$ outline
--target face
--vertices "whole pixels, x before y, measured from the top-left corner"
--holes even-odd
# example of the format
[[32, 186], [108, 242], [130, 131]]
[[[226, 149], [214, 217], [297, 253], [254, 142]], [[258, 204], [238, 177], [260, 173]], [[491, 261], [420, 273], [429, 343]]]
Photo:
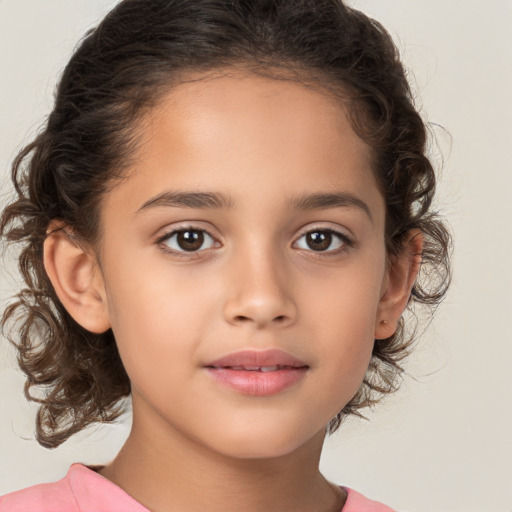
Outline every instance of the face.
[[109, 193], [102, 204], [102, 234], [99, 257], [107, 314], [133, 389], [134, 423], [159, 425], [160, 431], [180, 435], [218, 453], [240, 458], [277, 456], [290, 453], [321, 432], [358, 390], [369, 363], [387, 277], [384, 238], [385, 205], [372, 173], [369, 148], [353, 133], [342, 106], [324, 95], [296, 83], [251, 76], [225, 76], [178, 86], [140, 123], [142, 142], [125, 180]]

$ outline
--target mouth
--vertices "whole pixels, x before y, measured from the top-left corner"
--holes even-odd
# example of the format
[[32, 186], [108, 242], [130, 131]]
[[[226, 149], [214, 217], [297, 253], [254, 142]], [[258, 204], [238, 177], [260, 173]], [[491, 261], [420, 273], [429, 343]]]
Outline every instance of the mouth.
[[288, 370], [296, 368], [296, 367], [284, 365], [275, 365], [273, 366], [262, 366], [258, 367], [250, 366], [207, 366], [207, 367], [215, 369], [226, 369], [238, 371], [242, 371], [267, 372], [273, 372], [281, 370]]
[[203, 366], [213, 380], [241, 394], [253, 396], [268, 396], [277, 394], [297, 384], [307, 373], [309, 366], [304, 362], [285, 352], [278, 350], [257, 351], [245, 350], [246, 351], [235, 352]]

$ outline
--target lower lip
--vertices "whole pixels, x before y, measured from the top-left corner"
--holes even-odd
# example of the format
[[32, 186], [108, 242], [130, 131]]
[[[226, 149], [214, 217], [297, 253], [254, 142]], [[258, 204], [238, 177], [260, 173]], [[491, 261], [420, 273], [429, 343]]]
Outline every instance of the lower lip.
[[292, 386], [301, 380], [307, 372], [307, 367], [283, 369], [269, 372], [252, 371], [244, 370], [235, 370], [228, 368], [215, 368], [207, 367], [207, 371], [215, 380], [237, 391], [242, 394], [254, 396], [268, 396], [276, 394]]

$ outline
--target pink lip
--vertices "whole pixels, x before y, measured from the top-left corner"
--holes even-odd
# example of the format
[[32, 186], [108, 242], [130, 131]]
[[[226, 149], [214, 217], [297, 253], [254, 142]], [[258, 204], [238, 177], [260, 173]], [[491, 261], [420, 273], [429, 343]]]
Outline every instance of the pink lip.
[[[273, 349], [264, 351], [246, 350], [233, 353], [211, 362], [204, 366], [213, 379], [243, 394], [254, 396], [269, 396], [280, 392], [296, 383], [303, 378], [309, 368], [306, 363], [281, 350]], [[261, 367], [272, 370], [262, 372]]]
[[297, 368], [307, 366], [306, 363], [281, 350], [275, 349], [263, 350], [265, 351], [251, 350], [245, 350], [232, 353], [214, 361], [208, 363], [204, 366], [212, 367], [255, 366], [289, 366]]

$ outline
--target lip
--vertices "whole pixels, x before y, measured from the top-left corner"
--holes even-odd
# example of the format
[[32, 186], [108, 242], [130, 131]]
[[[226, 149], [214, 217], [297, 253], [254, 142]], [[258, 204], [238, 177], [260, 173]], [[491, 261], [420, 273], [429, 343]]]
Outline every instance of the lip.
[[208, 367], [227, 367], [250, 366], [256, 367], [287, 366], [298, 368], [308, 366], [305, 362], [284, 351], [276, 349], [271, 349], [267, 350], [245, 350], [234, 352], [204, 365]]
[[242, 394], [253, 396], [269, 396], [281, 392], [299, 382], [305, 375], [309, 368], [305, 362], [282, 350], [272, 349], [263, 351], [251, 350], [245, 350], [232, 353], [206, 364], [204, 368], [215, 381], [232, 389]]

